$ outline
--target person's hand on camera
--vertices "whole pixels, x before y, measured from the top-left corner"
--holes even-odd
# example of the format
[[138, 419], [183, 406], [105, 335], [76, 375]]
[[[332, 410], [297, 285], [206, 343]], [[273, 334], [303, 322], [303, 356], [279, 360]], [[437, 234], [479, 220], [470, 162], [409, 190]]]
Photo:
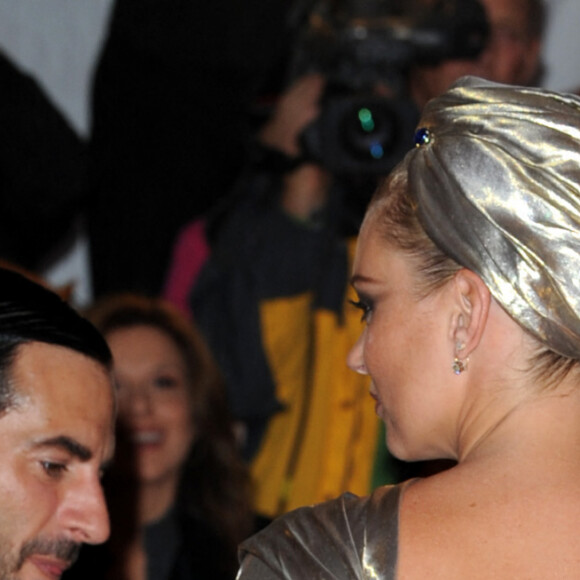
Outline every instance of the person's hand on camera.
[[325, 84], [325, 79], [321, 74], [312, 73], [300, 78], [286, 90], [279, 100], [271, 118], [262, 129], [259, 136], [262, 143], [268, 147], [282, 152], [291, 157], [296, 157], [300, 155], [300, 146], [299, 137], [304, 128], [316, 118], [320, 111], [319, 103]]

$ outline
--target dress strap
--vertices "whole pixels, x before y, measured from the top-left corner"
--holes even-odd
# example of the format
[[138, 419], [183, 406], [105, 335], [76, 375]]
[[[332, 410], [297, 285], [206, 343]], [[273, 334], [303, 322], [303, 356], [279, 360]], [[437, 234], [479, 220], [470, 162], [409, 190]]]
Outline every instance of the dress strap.
[[383, 580], [395, 580], [397, 567], [399, 527], [400, 500], [407, 486], [417, 480], [413, 479], [394, 486], [380, 487], [371, 494], [366, 512], [366, 535], [367, 539], [362, 558], [362, 563], [366, 574], [365, 578], [379, 578]]

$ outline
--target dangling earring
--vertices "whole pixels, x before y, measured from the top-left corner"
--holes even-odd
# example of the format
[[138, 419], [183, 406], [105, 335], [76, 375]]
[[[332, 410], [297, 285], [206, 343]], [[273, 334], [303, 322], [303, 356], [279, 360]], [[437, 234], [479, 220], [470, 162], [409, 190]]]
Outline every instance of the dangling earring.
[[[459, 375], [463, 373], [463, 372], [467, 370], [468, 362], [469, 359], [462, 360], [456, 356], [455, 356], [452, 367], [454, 374]], [[461, 342], [456, 342], [456, 351], [459, 352], [465, 348], [465, 344]]]
[[454, 361], [452, 367], [454, 374], [459, 375], [468, 369], [467, 368], [468, 359], [462, 360], [456, 357], [455, 356]]

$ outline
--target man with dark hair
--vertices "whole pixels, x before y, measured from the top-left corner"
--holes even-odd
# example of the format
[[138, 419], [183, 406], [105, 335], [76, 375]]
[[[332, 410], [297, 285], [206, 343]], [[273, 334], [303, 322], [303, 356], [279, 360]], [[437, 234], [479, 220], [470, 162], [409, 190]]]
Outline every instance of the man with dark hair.
[[110, 372], [111, 354], [105, 342], [96, 330], [55, 294], [15, 272], [0, 268], [0, 579], [5, 580], [23, 580], [58, 579], [74, 560], [82, 543], [96, 544], [105, 541], [109, 534], [108, 516], [100, 480], [103, 468], [113, 454], [115, 401]]

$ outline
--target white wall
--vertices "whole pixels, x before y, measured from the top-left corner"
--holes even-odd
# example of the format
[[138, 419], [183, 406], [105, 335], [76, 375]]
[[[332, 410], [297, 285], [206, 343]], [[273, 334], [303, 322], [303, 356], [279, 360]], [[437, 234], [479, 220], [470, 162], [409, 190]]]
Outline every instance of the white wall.
[[558, 90], [571, 90], [580, 88], [580, 36], [579, 32], [580, 20], [580, 0], [548, 0], [550, 15], [547, 33], [545, 50], [546, 76], [543, 83], [546, 87]]
[[33, 74], [74, 127], [84, 136], [88, 133], [89, 125], [88, 92], [95, 59], [103, 38], [113, 0], [0, 0], [0, 46], [25, 71]]

